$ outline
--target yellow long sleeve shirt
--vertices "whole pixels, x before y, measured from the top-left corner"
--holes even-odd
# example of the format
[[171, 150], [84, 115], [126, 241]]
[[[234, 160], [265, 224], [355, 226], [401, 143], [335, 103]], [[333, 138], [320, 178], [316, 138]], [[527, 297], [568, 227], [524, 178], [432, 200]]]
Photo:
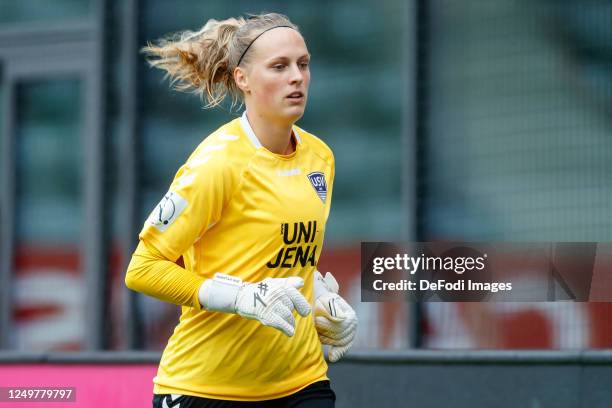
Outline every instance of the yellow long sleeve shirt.
[[[306, 283], [300, 292], [313, 303], [313, 275], [321, 252], [326, 222], [329, 214], [334, 174], [333, 153], [321, 140], [297, 127], [292, 130], [297, 143], [295, 152], [287, 156], [275, 154], [262, 147], [244, 115], [220, 128], [204, 140], [177, 173], [168, 192], [148, 218], [140, 234], [141, 241], [132, 258], [126, 277], [128, 287], [163, 300], [183, 306], [180, 320], [164, 351], [155, 382], [154, 393], [184, 394], [219, 399], [250, 401], [273, 399], [292, 394], [313, 383], [327, 378], [327, 369], [312, 317], [297, 317], [294, 337], [287, 337], [279, 331], [238, 315], [203, 310], [198, 300], [198, 290], [203, 281], [221, 272], [238, 277], [247, 282], [256, 282], [269, 277], [301, 276]], [[181, 257], [185, 268], [176, 263]]]

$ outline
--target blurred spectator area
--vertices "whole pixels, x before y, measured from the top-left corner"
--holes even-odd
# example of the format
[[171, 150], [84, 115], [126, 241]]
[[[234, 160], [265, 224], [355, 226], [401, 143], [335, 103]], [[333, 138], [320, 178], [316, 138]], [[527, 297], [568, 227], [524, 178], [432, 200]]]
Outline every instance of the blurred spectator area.
[[[10, 89], [2, 118], [10, 118], [8, 141], [11, 162], [2, 179], [14, 178], [7, 190], [12, 202], [4, 212], [14, 218], [5, 229], [10, 241], [10, 259], [3, 264], [15, 289], [10, 301], [11, 336], [7, 335], [9, 347], [26, 350], [73, 350], [95, 348], [137, 348], [158, 350], [164, 346], [177, 321], [180, 308], [125, 290], [122, 277], [142, 223], [167, 190], [176, 170], [205, 136], [240, 113], [226, 107], [206, 111], [196, 96], [171, 92], [161, 73], [148, 68], [138, 48], [166, 34], [186, 29], [197, 30], [210, 18], [225, 18], [241, 14], [276, 11], [287, 14], [300, 26], [313, 56], [311, 86], [307, 113], [299, 125], [324, 139], [335, 151], [337, 164], [332, 213], [328, 224], [324, 254], [345, 280], [342, 290], [358, 304], [358, 268], [333, 261], [358, 254], [360, 240], [398, 240], [406, 233], [401, 184], [402, 150], [402, 109], [408, 94], [396, 91], [411, 73], [403, 71], [396, 39], [402, 36], [407, 10], [401, 1], [328, 3], [325, 14], [311, 4], [294, 1], [233, 2], [207, 1], [59, 1], [54, 4], [33, 0], [17, 2], [0, 0], [0, 57], [6, 69], [0, 89]], [[92, 248], [90, 188], [99, 188], [101, 225], [96, 248], [103, 254], [99, 263]], [[103, 158], [103, 171], [96, 175], [87, 156], [97, 144], [89, 133], [92, 117], [99, 119], [103, 143], [97, 154]], [[91, 94], [90, 77], [101, 84], [103, 107], [97, 111], [87, 102]], [[73, 60], [69, 51], [86, 44], [83, 57], [92, 61], [72, 70]], [[393, 322], [401, 332], [394, 343], [399, 347], [407, 345], [404, 316]], [[97, 328], [103, 339], [88, 338], [88, 324], [102, 318]], [[98, 296], [106, 297], [99, 309], [87, 309]], [[66, 58], [52, 56], [52, 46], [61, 48]], [[101, 264], [100, 274], [90, 273], [90, 263]], [[57, 74], [43, 72], [49, 65], [60, 66]], [[103, 45], [102, 56], [95, 55], [95, 46]], [[378, 305], [363, 305], [376, 314]], [[35, 75], [28, 74], [30, 67], [40, 67]], [[53, 329], [59, 323], [68, 325], [65, 330]], [[378, 348], [378, 338], [367, 343]], [[384, 334], [380, 343], [391, 344]], [[95, 67], [98, 56], [102, 65]]]
[[[612, 202], [612, 121], [612, 3], [604, 1], [464, 1], [436, 0], [429, 3], [426, 83], [421, 84], [426, 124], [419, 146], [419, 172], [417, 198], [421, 210], [417, 220], [422, 240], [453, 239], [469, 241], [588, 241], [609, 242], [612, 238], [612, 220], [609, 216]], [[605, 316], [612, 310], [607, 303], [437, 304], [425, 304], [423, 343], [426, 347], [455, 348], [567, 348], [610, 347], [612, 338], [612, 327]]]

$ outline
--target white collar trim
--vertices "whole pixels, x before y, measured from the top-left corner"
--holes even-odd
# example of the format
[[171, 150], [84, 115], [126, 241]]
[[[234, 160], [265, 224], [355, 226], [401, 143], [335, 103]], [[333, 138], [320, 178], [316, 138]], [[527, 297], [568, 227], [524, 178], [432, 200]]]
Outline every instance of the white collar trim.
[[247, 136], [256, 149], [262, 148], [263, 147], [259, 140], [255, 134], [249, 122], [246, 114], [246, 110], [245, 110], [242, 115], [240, 119], [241, 124], [247, 135]]
[[[240, 117], [240, 122], [247, 135], [247, 136], [256, 149], [262, 148], [263, 146], [254, 132], [248, 120], [247, 115], [246, 109]], [[296, 137], [297, 143], [301, 144], [302, 141], [297, 130], [297, 126], [293, 126], [292, 129], [293, 133]]]
[[298, 144], [301, 144], [302, 142], [298, 132], [296, 126], [293, 126], [292, 129], [295, 136]]

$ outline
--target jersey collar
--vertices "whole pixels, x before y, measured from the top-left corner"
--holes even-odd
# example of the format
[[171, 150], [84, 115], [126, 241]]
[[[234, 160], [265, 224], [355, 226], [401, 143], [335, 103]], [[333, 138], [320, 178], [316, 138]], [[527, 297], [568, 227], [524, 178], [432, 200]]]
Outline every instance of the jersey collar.
[[[240, 122], [242, 127], [245, 131], [249, 140], [253, 144], [256, 149], [259, 149], [263, 147], [261, 143], [256, 135], [253, 130], [248, 120], [247, 115], [247, 111], [245, 110], [240, 118]], [[292, 126], [292, 131], [296, 138], [297, 143], [301, 145], [301, 139], [297, 130], [296, 126]]]

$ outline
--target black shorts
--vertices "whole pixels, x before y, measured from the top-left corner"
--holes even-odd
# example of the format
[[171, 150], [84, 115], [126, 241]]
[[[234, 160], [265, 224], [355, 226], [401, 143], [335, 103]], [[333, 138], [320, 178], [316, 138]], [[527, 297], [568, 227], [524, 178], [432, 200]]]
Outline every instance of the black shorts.
[[155, 394], [153, 400], [153, 408], [243, 408], [247, 407], [260, 408], [334, 408], [336, 397], [334, 391], [331, 389], [329, 381], [320, 381], [310, 385], [298, 392], [289, 396], [277, 399], [262, 401], [237, 401], [212, 399], [183, 395], [174, 398], [169, 394]]

